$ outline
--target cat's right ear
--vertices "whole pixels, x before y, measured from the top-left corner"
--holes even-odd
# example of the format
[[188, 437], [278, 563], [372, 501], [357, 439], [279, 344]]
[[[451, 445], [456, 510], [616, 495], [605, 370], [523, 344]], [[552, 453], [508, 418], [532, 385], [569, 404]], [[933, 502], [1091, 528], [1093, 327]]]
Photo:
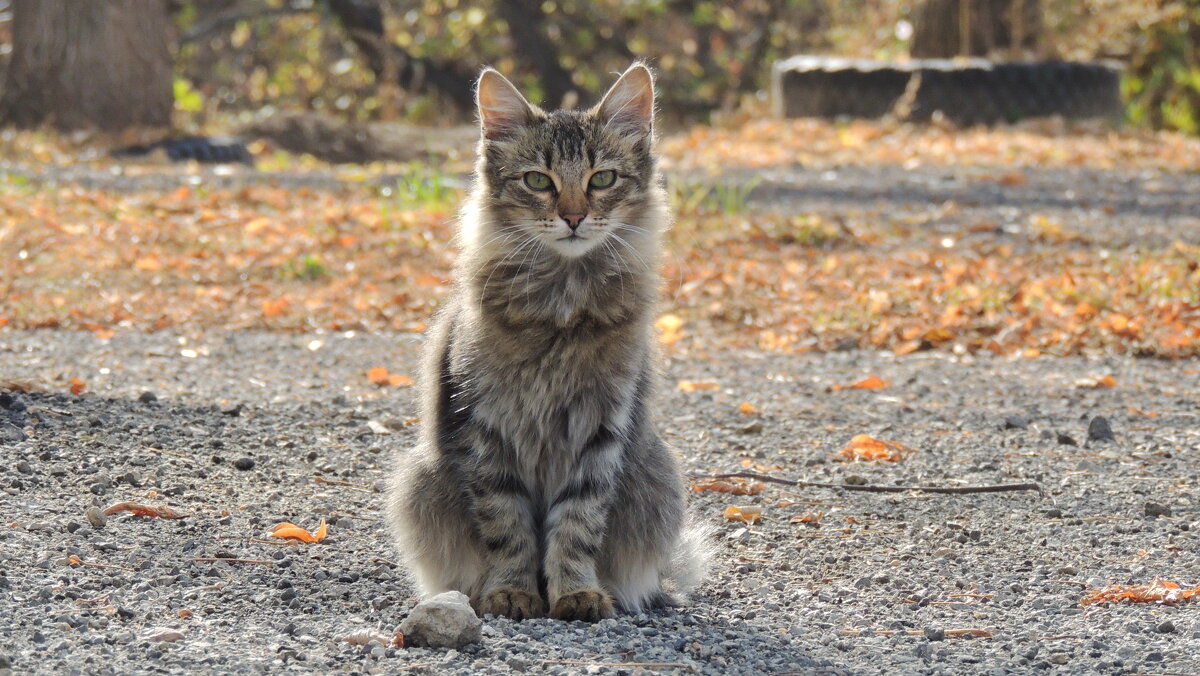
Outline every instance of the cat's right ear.
[[532, 122], [537, 115], [536, 110], [522, 95], [509, 80], [494, 69], [487, 68], [480, 75], [476, 90], [476, 98], [483, 136], [491, 141], [510, 136]]

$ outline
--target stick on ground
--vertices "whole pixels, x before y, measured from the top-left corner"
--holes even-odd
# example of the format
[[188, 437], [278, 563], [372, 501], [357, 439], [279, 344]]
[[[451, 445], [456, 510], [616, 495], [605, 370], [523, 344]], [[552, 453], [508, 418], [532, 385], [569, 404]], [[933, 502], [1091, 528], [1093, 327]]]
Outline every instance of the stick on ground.
[[735, 472], [727, 473], [689, 476], [694, 480], [706, 480], [732, 478], [742, 478], [753, 479], [765, 482], [794, 486], [830, 488], [864, 492], [893, 493], [915, 491], [944, 494], [968, 494], [1025, 491], [1033, 490], [1041, 493], [1042, 489], [1035, 483], [1003, 484], [996, 485], [948, 487], [940, 486], [889, 486], [814, 482], [786, 479], [755, 472]]

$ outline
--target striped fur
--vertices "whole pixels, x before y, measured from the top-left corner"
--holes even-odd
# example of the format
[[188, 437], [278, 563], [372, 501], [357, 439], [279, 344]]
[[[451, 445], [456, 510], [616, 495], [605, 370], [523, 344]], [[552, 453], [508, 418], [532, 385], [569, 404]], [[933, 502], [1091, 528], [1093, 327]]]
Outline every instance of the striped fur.
[[[461, 221], [462, 250], [453, 295], [438, 314], [428, 337], [423, 371], [422, 434], [419, 445], [399, 457], [389, 496], [389, 519], [402, 555], [424, 594], [457, 589], [467, 594], [480, 612], [520, 618], [543, 616], [591, 621], [666, 604], [701, 574], [706, 559], [701, 532], [686, 523], [684, 486], [675, 459], [655, 431], [649, 411], [656, 377], [652, 325], [658, 287], [659, 236], [669, 219], [653, 152], [653, 86], [649, 70], [637, 63], [624, 74], [596, 109], [546, 112], [531, 105], [496, 71], [484, 71], [478, 89], [482, 130], [475, 184]], [[588, 186], [593, 174], [609, 169], [618, 175], [611, 187]], [[551, 177], [554, 189], [532, 189], [528, 171]], [[574, 230], [565, 215], [587, 214]]]

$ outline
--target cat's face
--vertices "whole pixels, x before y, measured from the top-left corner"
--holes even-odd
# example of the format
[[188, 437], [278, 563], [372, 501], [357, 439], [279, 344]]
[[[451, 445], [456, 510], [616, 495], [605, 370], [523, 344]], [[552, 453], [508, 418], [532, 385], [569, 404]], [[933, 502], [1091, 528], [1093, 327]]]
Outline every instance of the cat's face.
[[523, 245], [532, 257], [545, 250], [572, 259], [625, 246], [637, 235], [637, 216], [655, 188], [652, 149], [653, 87], [650, 72], [642, 65], [634, 65], [616, 82], [599, 105], [588, 111], [556, 111], [547, 113], [532, 105], [499, 73], [489, 69], [480, 76], [477, 94], [483, 136], [480, 169], [487, 188], [484, 197], [487, 215], [479, 236], [508, 250]]

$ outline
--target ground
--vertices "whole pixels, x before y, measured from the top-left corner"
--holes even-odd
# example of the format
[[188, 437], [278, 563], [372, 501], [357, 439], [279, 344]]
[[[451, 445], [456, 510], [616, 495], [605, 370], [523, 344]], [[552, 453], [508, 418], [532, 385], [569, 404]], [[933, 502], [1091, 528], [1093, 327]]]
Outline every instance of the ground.
[[[421, 342], [419, 318], [442, 290], [439, 282], [409, 283], [423, 269], [443, 274], [449, 249], [438, 248], [380, 290], [342, 284], [345, 277], [264, 275], [241, 286], [223, 267], [173, 263], [172, 233], [130, 220], [142, 208], [174, 227], [206, 222], [217, 239], [228, 222], [199, 213], [215, 193], [180, 195], [180, 177], [155, 177], [156, 185], [47, 189], [36, 171], [33, 186], [14, 186], [0, 236], [19, 237], [30, 266], [6, 286], [30, 302], [0, 306], [0, 474], [0, 673], [237, 673], [270, 671], [395, 673], [878, 673], [1194, 673], [1200, 670], [1200, 620], [1192, 603], [1082, 603], [1094, 590], [1166, 580], [1189, 590], [1200, 583], [1195, 466], [1200, 446], [1200, 363], [1189, 323], [1200, 309], [1193, 287], [1200, 175], [1125, 147], [1126, 162], [1059, 162], [1046, 154], [1034, 168], [1003, 156], [980, 162], [889, 163], [875, 145], [854, 163], [726, 167], [727, 186], [758, 182], [752, 193], [726, 192], [676, 226], [661, 324], [665, 364], [658, 406], [662, 429], [690, 474], [742, 471], [820, 483], [947, 487], [1037, 483], [1041, 490], [949, 495], [914, 491], [880, 493], [767, 483], [755, 495], [694, 491], [692, 509], [715, 530], [713, 571], [680, 608], [591, 624], [485, 619], [483, 643], [458, 652], [354, 643], [366, 631], [390, 637], [415, 600], [379, 517], [386, 470], [416, 435], [415, 392], [404, 377], [380, 386], [366, 376], [374, 367], [411, 375]], [[138, 227], [139, 240], [99, 237], [94, 268], [44, 253], [84, 235], [73, 227], [94, 221], [96, 229]], [[366, 189], [288, 188], [330, 223], [345, 223]], [[405, 301], [368, 307], [377, 324], [338, 325], [337, 299], [392, 297], [390, 283], [407, 293]], [[93, 525], [86, 511], [128, 500], [170, 507], [187, 516], [179, 521], [119, 513]], [[118, 316], [73, 281], [85, 273], [100, 279], [134, 310], [157, 294], [155, 311]], [[903, 447], [898, 461], [851, 461], [840, 452], [860, 433]], [[324, 518], [329, 537], [311, 544], [270, 539], [270, 528], [285, 520], [313, 530]], [[237, 254], [267, 261], [289, 238], [231, 241]], [[276, 193], [250, 194], [236, 227], [248, 231]], [[671, 176], [685, 186], [709, 170], [676, 151]], [[1066, 273], [1076, 294], [1051, 290], [1040, 304], [1021, 301]], [[219, 305], [193, 292], [189, 274], [230, 295]], [[762, 509], [757, 524], [725, 519], [729, 506]], [[711, 211], [732, 217], [735, 231], [714, 236]], [[997, 304], [972, 305], [970, 285], [981, 295], [1007, 293]], [[408, 254], [406, 230], [381, 241]], [[269, 207], [271, 218], [294, 218], [283, 203]], [[49, 192], [60, 210], [35, 211]], [[344, 246], [370, 267], [374, 253]], [[936, 279], [920, 287], [921, 259]], [[14, 210], [30, 199], [32, 222]], [[290, 249], [279, 255], [277, 269], [297, 257]], [[138, 287], [135, 269], [158, 280]]]

